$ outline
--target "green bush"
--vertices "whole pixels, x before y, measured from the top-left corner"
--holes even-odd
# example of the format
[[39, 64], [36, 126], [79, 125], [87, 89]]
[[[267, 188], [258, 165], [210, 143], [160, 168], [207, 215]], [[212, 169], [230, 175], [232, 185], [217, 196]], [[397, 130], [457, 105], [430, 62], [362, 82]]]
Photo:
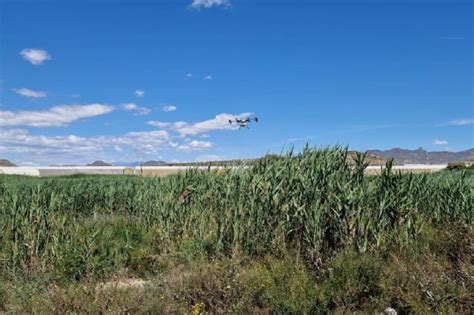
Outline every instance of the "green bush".
[[240, 279], [244, 291], [247, 295], [252, 297], [253, 304], [262, 309], [275, 310], [280, 313], [307, 313], [314, 312], [317, 307], [317, 287], [315, 279], [309, 270], [300, 262], [296, 261], [295, 257], [278, 259], [270, 257], [257, 262], [246, 268], [241, 272]]
[[380, 299], [382, 292], [378, 283], [382, 274], [382, 260], [371, 255], [367, 254], [358, 254], [354, 252], [349, 252], [339, 255], [331, 266], [331, 271], [328, 278], [323, 284], [320, 291], [319, 298], [320, 302], [325, 309], [336, 309], [344, 307], [353, 311], [364, 309], [375, 309], [378, 305], [374, 302]]
[[448, 163], [447, 168], [447, 170], [458, 170], [465, 169], [466, 167], [465, 163], [461, 162], [454, 162], [452, 163]]

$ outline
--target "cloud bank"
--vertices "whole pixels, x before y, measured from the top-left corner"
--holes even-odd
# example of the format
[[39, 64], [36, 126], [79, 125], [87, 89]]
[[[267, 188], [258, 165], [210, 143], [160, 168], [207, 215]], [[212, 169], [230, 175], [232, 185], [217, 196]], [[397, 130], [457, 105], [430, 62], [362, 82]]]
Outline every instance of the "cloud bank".
[[60, 127], [65, 126], [72, 122], [80, 119], [94, 117], [108, 113], [114, 110], [113, 106], [96, 103], [85, 105], [66, 105], [56, 106], [44, 111], [0, 111], [0, 126], [6, 127], [11, 126], [49, 127]]
[[243, 113], [236, 115], [225, 113], [221, 114], [217, 115], [212, 119], [207, 120], [195, 123], [190, 123], [182, 121], [175, 122], [171, 122], [149, 121], [148, 124], [155, 127], [164, 129], [172, 131], [178, 133], [182, 137], [190, 136], [194, 136], [207, 133], [211, 131], [222, 130], [235, 130], [239, 127], [235, 124], [229, 124], [229, 120], [236, 118], [242, 118], [247, 117], [251, 115], [251, 113]]
[[38, 164], [61, 164], [84, 163], [93, 159], [102, 158], [109, 160], [114, 158], [123, 159], [124, 155], [124, 151], [128, 148], [128, 153], [133, 152], [134, 156], [132, 158], [136, 159], [140, 156], [156, 155], [165, 150], [174, 150], [182, 152], [201, 151], [208, 149], [212, 147], [212, 143], [207, 141], [187, 140], [181, 143], [174, 142], [168, 132], [163, 130], [129, 132], [123, 135], [113, 136], [101, 136], [83, 137], [74, 135], [56, 136], [32, 135], [25, 129], [13, 129], [4, 129], [0, 134], [0, 154], [6, 153], [26, 157]]

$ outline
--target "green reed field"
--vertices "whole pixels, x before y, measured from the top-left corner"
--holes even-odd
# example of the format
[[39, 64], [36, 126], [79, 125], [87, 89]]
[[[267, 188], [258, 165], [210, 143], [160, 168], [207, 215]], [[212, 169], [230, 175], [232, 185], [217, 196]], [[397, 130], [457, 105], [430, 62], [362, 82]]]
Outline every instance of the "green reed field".
[[[219, 313], [270, 313], [381, 312], [389, 305], [401, 313], [466, 312], [473, 308], [474, 276], [474, 173], [467, 171], [446, 171], [435, 174], [400, 174], [392, 171], [390, 161], [380, 176], [364, 176], [366, 163], [362, 154], [357, 156], [353, 165], [347, 163], [347, 150], [336, 147], [324, 149], [307, 148], [297, 155], [291, 152], [280, 158], [268, 157], [249, 168], [231, 168], [220, 171], [192, 171], [164, 178], [146, 178], [131, 176], [82, 176], [47, 178], [0, 176], [0, 312], [25, 313]], [[140, 285], [119, 286], [115, 280], [134, 282], [140, 279]]]

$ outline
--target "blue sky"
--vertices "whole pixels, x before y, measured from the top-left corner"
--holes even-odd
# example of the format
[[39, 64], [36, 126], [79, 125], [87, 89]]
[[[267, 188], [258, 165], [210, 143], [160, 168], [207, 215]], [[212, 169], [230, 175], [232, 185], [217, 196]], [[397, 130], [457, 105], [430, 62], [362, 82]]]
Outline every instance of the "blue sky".
[[[422, 147], [431, 150], [463, 150], [473, 147], [474, 135], [472, 1], [375, 0], [359, 1], [168, 0], [160, 1], [0, 1], [0, 110], [0, 156], [21, 164], [53, 164], [82, 163], [97, 159], [109, 161], [130, 161], [156, 159], [179, 161], [256, 157], [269, 152], [278, 152], [292, 145], [298, 148], [308, 141], [317, 146], [341, 144], [357, 150]], [[261, 120], [246, 130], [237, 130], [226, 122], [229, 117], [246, 116], [248, 112]]]

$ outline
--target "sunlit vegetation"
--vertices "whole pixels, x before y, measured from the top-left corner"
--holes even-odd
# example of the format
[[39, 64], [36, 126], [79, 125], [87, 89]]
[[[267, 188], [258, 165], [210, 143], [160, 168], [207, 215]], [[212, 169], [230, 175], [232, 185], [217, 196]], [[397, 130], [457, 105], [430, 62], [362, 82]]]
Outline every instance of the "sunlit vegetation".
[[[347, 150], [336, 147], [325, 149], [307, 148], [299, 154], [290, 153], [277, 159], [270, 157], [260, 160], [255, 166], [214, 171], [193, 170], [165, 178], [145, 178], [130, 176], [80, 176], [53, 178], [0, 177], [0, 310], [26, 312], [189, 312], [296, 312], [317, 313], [331, 311], [382, 311], [388, 305], [407, 312], [466, 312], [472, 305], [473, 244], [474, 192], [473, 175], [462, 170], [435, 174], [402, 174], [392, 171], [390, 160], [379, 176], [363, 175], [367, 164], [364, 155], [357, 155], [353, 163], [347, 164]], [[101, 283], [112, 283], [118, 279], [141, 279], [140, 285], [101, 287]]]

